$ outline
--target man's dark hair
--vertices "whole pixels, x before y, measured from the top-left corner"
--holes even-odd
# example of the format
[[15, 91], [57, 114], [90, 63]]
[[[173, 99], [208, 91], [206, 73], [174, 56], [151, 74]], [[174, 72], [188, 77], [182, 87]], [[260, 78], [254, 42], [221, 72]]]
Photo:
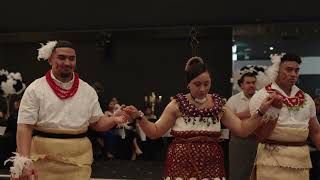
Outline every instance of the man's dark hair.
[[74, 49], [74, 48], [73, 44], [69, 41], [63, 40], [58, 40], [56, 46], [55, 45], [54, 49], [59, 48], [70, 48]]
[[293, 61], [299, 63], [297, 64], [301, 64], [302, 60], [301, 60], [300, 56], [296, 55], [297, 54], [288, 53], [284, 55], [281, 59], [281, 63], [288, 61]]
[[239, 88], [244, 81], [244, 78], [247, 77], [252, 77], [256, 78], [256, 73], [253, 73], [250, 72], [243, 74], [240, 79], [239, 79], [237, 83], [238, 83], [239, 86]]

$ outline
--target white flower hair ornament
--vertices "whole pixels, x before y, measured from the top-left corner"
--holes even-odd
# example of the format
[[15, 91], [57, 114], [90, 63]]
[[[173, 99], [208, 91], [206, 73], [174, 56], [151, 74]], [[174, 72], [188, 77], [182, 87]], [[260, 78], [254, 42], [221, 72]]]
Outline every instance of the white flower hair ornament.
[[266, 74], [271, 80], [273, 82], [275, 81], [278, 75], [280, 63], [281, 63], [281, 58], [287, 53], [283, 53], [279, 54], [271, 54], [270, 56], [272, 64], [271, 67], [270, 65], [266, 71]]
[[41, 45], [42, 47], [38, 49], [38, 55], [37, 59], [40, 61], [41, 60], [48, 60], [51, 55], [54, 48], [57, 44], [57, 41], [48, 41], [45, 46], [42, 42]]
[[247, 65], [243, 67], [238, 71], [234, 73], [232, 78], [231, 79], [231, 83], [233, 83], [233, 89], [239, 91], [241, 91], [241, 89], [238, 84], [238, 82], [244, 74], [250, 73], [254, 75], [255, 75], [256, 79], [257, 79], [256, 83], [256, 87], [258, 90], [262, 88], [269, 83], [270, 83], [270, 79], [268, 78], [266, 74], [267, 66], [257, 65]]

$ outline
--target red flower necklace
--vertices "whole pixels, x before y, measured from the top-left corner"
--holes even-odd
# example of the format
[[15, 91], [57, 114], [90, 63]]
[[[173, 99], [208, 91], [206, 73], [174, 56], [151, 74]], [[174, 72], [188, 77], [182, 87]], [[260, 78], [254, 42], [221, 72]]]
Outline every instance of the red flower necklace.
[[270, 84], [265, 87], [265, 88], [269, 94], [274, 93], [275, 93], [280, 96], [283, 102], [288, 108], [290, 110], [296, 110], [296, 111], [300, 109], [304, 105], [305, 101], [305, 96], [303, 91], [301, 90], [300, 90], [296, 93], [294, 97], [288, 97], [283, 95], [277, 90], [272, 88], [271, 85], [272, 84]]
[[74, 81], [72, 87], [68, 90], [62, 88], [55, 83], [51, 76], [51, 71], [48, 71], [45, 76], [48, 83], [51, 88], [58, 97], [63, 100], [71, 97], [77, 92], [79, 85], [79, 77], [77, 73], [74, 73]]

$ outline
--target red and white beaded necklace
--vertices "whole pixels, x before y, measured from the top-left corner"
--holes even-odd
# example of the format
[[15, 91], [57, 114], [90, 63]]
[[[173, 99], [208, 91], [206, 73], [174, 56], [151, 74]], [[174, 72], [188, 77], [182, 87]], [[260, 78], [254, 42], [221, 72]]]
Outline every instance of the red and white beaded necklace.
[[46, 76], [46, 80], [49, 85], [54, 92], [59, 98], [63, 100], [64, 99], [71, 98], [69, 97], [75, 96], [73, 95], [77, 92], [79, 85], [79, 77], [77, 73], [74, 73], [74, 80], [73, 84], [71, 88], [67, 90], [62, 88], [55, 83], [51, 76], [51, 71], [48, 71], [45, 76]]

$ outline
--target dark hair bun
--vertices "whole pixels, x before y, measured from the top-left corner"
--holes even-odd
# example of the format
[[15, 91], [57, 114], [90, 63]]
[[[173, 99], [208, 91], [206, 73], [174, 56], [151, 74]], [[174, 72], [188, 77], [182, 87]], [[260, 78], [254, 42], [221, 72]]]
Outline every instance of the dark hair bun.
[[198, 64], [204, 64], [204, 62], [202, 58], [200, 57], [195, 56], [195, 57], [190, 58], [187, 62], [185, 67], [185, 71], [187, 72], [191, 70], [193, 66], [197, 65]]

